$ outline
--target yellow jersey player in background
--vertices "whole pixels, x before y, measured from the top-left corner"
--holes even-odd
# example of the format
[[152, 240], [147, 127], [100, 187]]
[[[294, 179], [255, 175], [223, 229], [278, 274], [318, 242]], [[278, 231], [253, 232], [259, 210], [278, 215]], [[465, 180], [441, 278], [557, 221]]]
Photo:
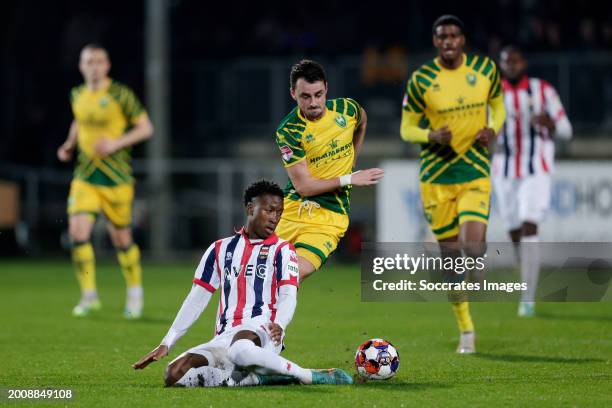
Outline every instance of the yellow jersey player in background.
[[130, 89], [107, 76], [111, 66], [107, 51], [99, 45], [90, 44], [83, 48], [80, 55], [79, 68], [86, 83], [73, 89], [70, 96], [74, 117], [67, 139], [57, 151], [58, 159], [64, 162], [71, 160], [74, 150], [78, 147], [77, 163], [70, 189], [68, 200], [69, 230], [72, 246], [72, 257], [81, 291], [81, 300], [73, 310], [74, 316], [87, 316], [91, 311], [101, 308], [96, 288], [94, 251], [90, 242], [91, 233], [97, 215], [102, 212], [109, 222], [108, 230], [127, 284], [126, 318], [138, 318], [142, 316], [143, 300], [142, 277], [139, 248], [133, 241], [131, 228], [134, 187], [130, 161], [130, 147], [151, 137], [153, 133], [153, 127], [141, 103]]
[[335, 248], [349, 226], [350, 194], [352, 186], [367, 186], [375, 184], [383, 177], [384, 170], [376, 168], [352, 172], [365, 136], [367, 120], [366, 113], [355, 100], [344, 98], [327, 100], [328, 83], [323, 67], [315, 61], [303, 60], [292, 66], [290, 77], [290, 92], [297, 105], [282, 121], [276, 130], [276, 142], [281, 152], [283, 163], [290, 178], [285, 189], [284, 212], [276, 230], [278, 236], [293, 243], [296, 249], [301, 281], [321, 267]]
[[[409, 80], [404, 98], [401, 128], [402, 140], [421, 144], [420, 163], [420, 187], [423, 207], [425, 215], [436, 238], [440, 242], [443, 256], [461, 256], [461, 251], [468, 257], [480, 257], [486, 249], [486, 232], [489, 214], [491, 186], [489, 164], [489, 147], [506, 119], [499, 73], [494, 62], [486, 57], [463, 54], [465, 42], [464, 26], [460, 19], [451, 15], [444, 15], [437, 19], [433, 26], [433, 43], [438, 51], [438, 56], [415, 71]], [[465, 296], [454, 296], [451, 292], [450, 297], [461, 334], [457, 353], [475, 353], [475, 338], [474, 327]], [[464, 275], [454, 275], [452, 279], [462, 279]]]

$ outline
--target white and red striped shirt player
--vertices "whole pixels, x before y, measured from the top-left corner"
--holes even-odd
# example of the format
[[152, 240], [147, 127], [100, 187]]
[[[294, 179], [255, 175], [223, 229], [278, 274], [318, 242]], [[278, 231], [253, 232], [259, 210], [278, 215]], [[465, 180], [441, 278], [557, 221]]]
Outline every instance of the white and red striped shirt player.
[[[214, 292], [221, 288], [215, 331], [215, 337], [240, 326], [259, 327], [264, 326], [271, 322], [277, 323], [285, 330], [293, 315], [296, 304], [296, 291], [299, 274], [296, 254], [293, 245], [273, 234], [264, 240], [251, 240], [241, 231], [232, 236], [221, 239], [212, 244], [205, 252], [195, 272], [192, 291], [187, 298], [162, 343], [171, 348], [197, 319], [208, 303]], [[294, 290], [283, 293], [282, 288], [286, 285], [295, 286]]]
[[[557, 92], [550, 83], [542, 79], [525, 76], [514, 86], [506, 79], [502, 80], [507, 116], [502, 130], [499, 135], [494, 167], [494, 176], [506, 178], [519, 178], [526, 177], [536, 174], [550, 174], [554, 167], [554, 139], [570, 139], [572, 135], [572, 128]], [[555, 132], [552, 136], [546, 127], [532, 124], [532, 117], [541, 114], [548, 114], [555, 123]]]
[[[497, 140], [498, 145], [492, 163], [492, 176], [500, 212], [509, 230], [519, 229], [523, 222], [531, 222], [537, 224], [543, 219], [550, 205], [551, 187], [550, 177], [554, 170], [554, 139], [570, 139], [572, 135], [572, 128], [557, 92], [550, 83], [538, 78], [533, 78], [525, 75], [514, 85], [505, 78], [502, 82], [507, 118]], [[548, 128], [535, 123], [534, 118], [541, 115], [548, 115], [555, 123], [554, 135], [550, 133]]]

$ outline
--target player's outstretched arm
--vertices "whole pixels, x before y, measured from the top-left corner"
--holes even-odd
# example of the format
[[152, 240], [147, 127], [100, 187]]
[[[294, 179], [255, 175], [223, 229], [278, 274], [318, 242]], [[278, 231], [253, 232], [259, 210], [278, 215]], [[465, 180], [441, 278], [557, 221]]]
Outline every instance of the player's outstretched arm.
[[351, 184], [354, 186], [367, 186], [375, 184], [384, 176], [384, 170], [379, 168], [373, 168], [356, 172], [331, 179], [319, 179], [312, 176], [309, 171], [305, 161], [301, 161], [292, 166], [287, 168], [288, 174], [298, 194], [305, 197], [313, 196], [333, 191], [337, 189]]
[[57, 156], [60, 161], [65, 162], [71, 160], [74, 150], [76, 146], [78, 134], [78, 126], [75, 120], [73, 120], [70, 127], [66, 141], [58, 148], [57, 152]]
[[187, 331], [199, 317], [212, 297], [212, 293], [200, 286], [194, 284], [190, 292], [183, 303], [171, 327], [159, 346], [131, 366], [135, 369], [140, 369], [144, 368], [154, 361], [157, 361], [167, 355], [169, 351], [174, 345]]
[[131, 366], [135, 369], [142, 369], [148, 366], [149, 364], [159, 360], [168, 355], [169, 350], [167, 346], [162, 344], [147, 354]]

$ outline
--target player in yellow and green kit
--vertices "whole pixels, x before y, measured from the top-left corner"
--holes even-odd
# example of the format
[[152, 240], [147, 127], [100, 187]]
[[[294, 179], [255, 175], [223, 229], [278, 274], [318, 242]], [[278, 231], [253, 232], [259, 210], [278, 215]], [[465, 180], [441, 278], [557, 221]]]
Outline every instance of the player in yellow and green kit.
[[352, 172], [365, 136], [367, 118], [365, 112], [356, 101], [346, 98], [327, 100], [327, 80], [323, 67], [314, 61], [302, 60], [292, 67], [290, 75], [290, 92], [297, 105], [281, 122], [276, 131], [276, 139], [289, 180], [285, 189], [284, 212], [276, 230], [278, 236], [293, 243], [296, 249], [301, 280], [305, 279], [322, 265], [336, 248], [349, 225], [350, 195], [352, 186], [367, 186], [375, 184], [383, 177], [383, 170], [376, 168]]
[[101, 307], [96, 289], [94, 252], [90, 240], [91, 232], [97, 215], [102, 212], [109, 222], [108, 228], [127, 286], [127, 296], [125, 314], [126, 318], [139, 318], [142, 314], [143, 300], [142, 277], [139, 248], [133, 241], [131, 228], [134, 185], [130, 161], [130, 147], [151, 137], [153, 127], [140, 101], [128, 87], [109, 78], [110, 60], [106, 50], [99, 45], [89, 44], [81, 52], [79, 66], [85, 82], [71, 91], [70, 99], [74, 116], [67, 139], [57, 151], [58, 158], [65, 162], [71, 160], [74, 150], [78, 147], [77, 163], [68, 199], [69, 231], [72, 244], [72, 257], [81, 291], [81, 301], [73, 308], [73, 316], [84, 316]]
[[[486, 249], [486, 233], [489, 211], [491, 186], [489, 164], [489, 145], [503, 126], [505, 112], [499, 72], [494, 62], [486, 57], [463, 54], [465, 44], [464, 27], [460, 19], [450, 14], [437, 19], [433, 26], [433, 43], [438, 51], [438, 56], [415, 71], [409, 80], [404, 98], [401, 128], [401, 136], [403, 140], [421, 144], [420, 163], [420, 186], [423, 208], [428, 222], [445, 256], [461, 256], [462, 251], [468, 257], [481, 257]], [[467, 302], [464, 297], [451, 298], [460, 331], [459, 353], [475, 353], [475, 333]]]

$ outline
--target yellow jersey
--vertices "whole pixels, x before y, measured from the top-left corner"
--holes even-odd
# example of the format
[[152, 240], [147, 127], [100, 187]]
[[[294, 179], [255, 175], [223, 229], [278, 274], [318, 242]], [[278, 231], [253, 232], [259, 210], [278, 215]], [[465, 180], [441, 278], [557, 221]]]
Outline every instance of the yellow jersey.
[[422, 129], [439, 129], [446, 124], [452, 133], [451, 143], [447, 146], [423, 141], [420, 157], [420, 180], [427, 183], [448, 184], [462, 183], [490, 175], [489, 162], [489, 151], [474, 140], [478, 131], [489, 126], [489, 113], [492, 108], [498, 110], [493, 128], [497, 132], [503, 123], [505, 116], [502, 91], [499, 72], [494, 62], [487, 57], [468, 55], [463, 55], [463, 62], [461, 66], [452, 70], [444, 68], [436, 59], [423, 65], [413, 74], [408, 82], [403, 103], [404, 112], [409, 114], [410, 120]]
[[103, 138], [115, 140], [121, 137], [129, 127], [138, 122], [146, 113], [141, 103], [130, 88], [111, 79], [107, 87], [93, 91], [84, 84], [72, 89], [70, 97], [73, 114], [78, 127], [78, 154], [74, 177], [96, 185], [114, 186], [133, 182], [131, 164], [131, 149], [123, 149], [104, 158], [95, 155], [95, 146]]
[[[326, 111], [318, 121], [311, 121], [304, 117], [298, 107], [294, 108], [281, 122], [276, 131], [276, 142], [281, 152], [284, 167], [290, 167], [305, 160], [311, 175], [319, 179], [332, 179], [352, 172], [354, 159], [353, 135], [356, 127], [361, 123], [361, 107], [357, 102], [349, 98], [340, 98], [326, 101]], [[299, 201], [306, 199], [316, 202], [323, 207], [341, 214], [348, 214], [350, 210], [350, 194], [351, 186], [345, 186], [334, 191], [311, 197], [302, 197], [297, 193], [290, 179], [284, 191], [287, 199], [294, 201]]]

